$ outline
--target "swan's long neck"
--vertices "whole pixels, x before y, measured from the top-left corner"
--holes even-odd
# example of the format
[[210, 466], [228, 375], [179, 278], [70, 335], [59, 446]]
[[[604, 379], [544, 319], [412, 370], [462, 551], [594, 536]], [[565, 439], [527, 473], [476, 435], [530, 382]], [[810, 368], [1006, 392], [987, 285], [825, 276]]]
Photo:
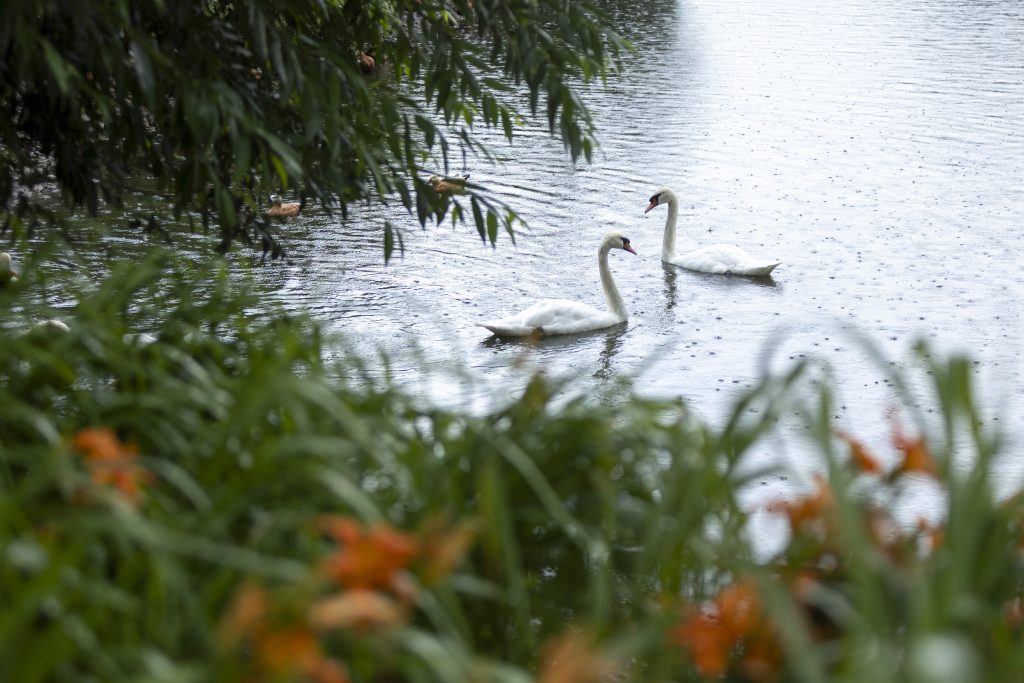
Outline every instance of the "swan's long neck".
[[677, 196], [673, 193], [669, 192], [668, 214], [665, 225], [663, 240], [663, 260], [669, 260], [676, 255], [676, 225], [679, 207]]
[[613, 280], [608, 263], [608, 254], [611, 246], [602, 245], [598, 253], [599, 257], [599, 270], [609, 312], [610, 312], [624, 319], [628, 318], [624, 302]]

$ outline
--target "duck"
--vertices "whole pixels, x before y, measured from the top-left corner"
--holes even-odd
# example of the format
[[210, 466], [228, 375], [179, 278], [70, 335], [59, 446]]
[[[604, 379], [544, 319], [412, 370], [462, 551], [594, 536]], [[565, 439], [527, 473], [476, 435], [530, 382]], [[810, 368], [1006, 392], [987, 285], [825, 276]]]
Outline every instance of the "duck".
[[276, 194], [271, 194], [270, 199], [272, 206], [266, 211], [266, 215], [271, 218], [277, 218], [282, 219], [298, 215], [301, 209], [301, 203], [284, 203], [281, 197]]
[[5, 252], [0, 252], [0, 286], [18, 281], [19, 273], [11, 268], [11, 257], [9, 253]]
[[449, 176], [441, 177], [433, 174], [427, 181], [437, 193], [465, 194], [465, 185], [469, 178], [469, 174], [455, 176]]
[[364, 52], [357, 49], [356, 56], [356, 61], [359, 68], [364, 74], [372, 74], [375, 70], [375, 48], [371, 47]]
[[645, 214], [659, 206], [667, 204], [668, 210], [663, 239], [662, 261], [688, 270], [705, 273], [764, 277], [770, 276], [772, 272], [781, 262], [777, 260], [755, 258], [736, 245], [720, 244], [705, 247], [683, 254], [677, 254], [675, 245], [678, 210], [678, 198], [671, 189], [664, 187], [651, 196]]
[[587, 304], [563, 299], [550, 299], [538, 301], [521, 312], [502, 318], [477, 323], [498, 336], [525, 337], [581, 333], [612, 327], [626, 321], [628, 314], [623, 300], [613, 280], [608, 263], [608, 254], [613, 249], [620, 249], [636, 255], [629, 239], [618, 232], [609, 232], [603, 237], [598, 250], [598, 263], [600, 276], [606, 300], [607, 310], [601, 310]]

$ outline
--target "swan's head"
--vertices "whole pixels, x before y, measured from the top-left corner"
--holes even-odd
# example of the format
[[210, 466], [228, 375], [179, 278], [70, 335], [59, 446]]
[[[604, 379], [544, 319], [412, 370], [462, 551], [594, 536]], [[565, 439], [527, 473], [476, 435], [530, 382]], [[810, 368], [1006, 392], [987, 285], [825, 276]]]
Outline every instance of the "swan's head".
[[280, 195], [275, 194], [271, 194], [269, 198], [272, 205], [277, 206], [281, 205], [283, 200]]
[[601, 245], [611, 250], [611, 248], [622, 249], [636, 255], [637, 253], [632, 247], [629, 239], [617, 232], [610, 232], [605, 237]]
[[655, 194], [650, 197], [649, 204], [644, 212], [645, 214], [659, 205], [668, 203], [676, 197], [670, 188], [660, 188]]

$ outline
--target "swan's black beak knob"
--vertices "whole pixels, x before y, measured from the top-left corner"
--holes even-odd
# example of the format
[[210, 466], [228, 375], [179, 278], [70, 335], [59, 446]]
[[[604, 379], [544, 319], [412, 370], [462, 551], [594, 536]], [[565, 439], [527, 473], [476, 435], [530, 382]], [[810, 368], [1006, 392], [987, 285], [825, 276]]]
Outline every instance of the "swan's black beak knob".
[[653, 197], [644, 212], [645, 214], [650, 211], [658, 205], [657, 197]]

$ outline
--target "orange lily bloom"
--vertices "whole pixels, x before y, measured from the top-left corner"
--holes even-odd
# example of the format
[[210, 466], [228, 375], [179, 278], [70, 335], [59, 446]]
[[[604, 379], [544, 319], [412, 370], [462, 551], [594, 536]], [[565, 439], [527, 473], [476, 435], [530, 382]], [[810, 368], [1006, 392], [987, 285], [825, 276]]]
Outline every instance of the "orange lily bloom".
[[837, 429], [834, 434], [849, 445], [851, 458], [860, 470], [867, 473], [875, 473], [881, 471], [881, 466], [879, 462], [867, 449], [862, 442], [845, 432]]
[[755, 587], [749, 581], [743, 581], [723, 588], [716, 597], [715, 604], [723, 626], [731, 637], [738, 639], [748, 635], [757, 625], [761, 618], [760, 599]]
[[892, 417], [892, 444], [902, 452], [903, 458], [901, 463], [892, 474], [896, 475], [915, 472], [933, 476], [937, 476], [937, 467], [927, 447], [926, 441], [923, 436], [912, 438], [906, 435], [896, 417]]
[[609, 675], [616, 671], [616, 663], [600, 654], [589, 639], [577, 631], [570, 631], [553, 642], [546, 648], [540, 672], [537, 678], [538, 683], [600, 683], [609, 680]]
[[727, 671], [733, 640], [716, 614], [696, 609], [671, 633], [675, 642], [689, 650], [698, 671], [704, 676], [715, 677], [723, 675]]
[[311, 607], [309, 614], [309, 622], [318, 630], [347, 629], [362, 631], [376, 631], [400, 625], [407, 621], [407, 612], [392, 598], [378, 591], [363, 589], [352, 589], [319, 601]]
[[[251, 658], [247, 649], [246, 659], [255, 667], [255, 672], [269, 676], [269, 680], [293, 680], [296, 675], [315, 683], [349, 683], [350, 678], [344, 666], [323, 654], [320, 642], [313, 630], [314, 624], [292, 618], [284, 623], [277, 623], [271, 616], [271, 597], [264, 588], [255, 582], [247, 581], [241, 587], [222, 618], [218, 631], [218, 640], [222, 649], [232, 652], [244, 642], [251, 647]], [[261, 675], [257, 680], [265, 680]]]
[[745, 643], [742, 667], [759, 680], [765, 672], [776, 668], [776, 648], [764, 626], [764, 621], [759, 596], [754, 585], [748, 581], [742, 581], [721, 589], [712, 604], [707, 609], [696, 609], [673, 631], [674, 641], [688, 649], [699, 672], [705, 676], [721, 676], [726, 672], [733, 649], [741, 642]]
[[320, 653], [319, 643], [310, 629], [299, 626], [274, 630], [264, 630], [256, 635], [254, 649], [261, 668], [272, 674], [279, 676], [295, 670], [305, 668], [307, 662], [311, 662], [318, 658]]
[[268, 609], [268, 597], [266, 591], [255, 582], [247, 581], [238, 590], [231, 604], [222, 617], [217, 632], [217, 639], [222, 647], [231, 648], [238, 644], [243, 638], [259, 629], [265, 620]]
[[142, 492], [143, 485], [151, 481], [152, 476], [150, 472], [133, 461], [138, 452], [136, 447], [123, 444], [111, 428], [87, 428], [76, 433], [71, 442], [72, 447], [84, 455], [89, 462], [89, 468], [93, 482], [100, 485], [113, 487], [119, 490], [132, 502], [137, 502]]
[[319, 657], [310, 662], [305, 668], [304, 673], [308, 679], [316, 683], [351, 683], [351, 678], [346, 669], [340, 662], [326, 657]]
[[298, 625], [274, 630], [262, 629], [254, 635], [254, 648], [259, 669], [271, 676], [272, 680], [291, 680], [295, 674], [300, 674], [304, 679], [320, 683], [348, 683], [350, 679], [344, 667], [338, 662], [323, 655], [319, 640], [308, 626]]
[[768, 507], [770, 511], [783, 513], [787, 516], [791, 529], [794, 534], [798, 533], [809, 525], [820, 521], [823, 515], [833, 507], [834, 498], [827, 482], [821, 474], [815, 474], [816, 490], [813, 494], [790, 501], [781, 501], [773, 503]]
[[396, 530], [389, 525], [382, 523], [365, 530], [354, 518], [326, 518], [320, 522], [325, 532], [334, 537], [342, 546], [339, 551], [327, 559], [323, 568], [328, 576], [347, 589], [384, 589], [397, 590], [402, 588], [401, 573], [408, 568], [418, 550], [416, 539]]

